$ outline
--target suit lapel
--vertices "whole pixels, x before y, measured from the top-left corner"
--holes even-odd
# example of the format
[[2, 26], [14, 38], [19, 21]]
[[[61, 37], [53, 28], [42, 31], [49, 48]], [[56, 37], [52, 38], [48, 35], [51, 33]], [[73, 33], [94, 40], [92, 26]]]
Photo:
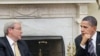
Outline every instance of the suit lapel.
[[8, 55], [13, 56], [14, 56], [12, 49], [6, 37], [2, 37], [4, 38], [5, 46], [7, 50], [5, 51], [7, 51], [7, 55], [10, 56]]
[[20, 51], [21, 56], [25, 56], [23, 48], [24, 46], [23, 47], [19, 41], [16, 43], [18, 43], [18, 47]]
[[100, 32], [97, 32], [97, 36], [96, 43], [96, 50], [97, 56], [100, 56]]

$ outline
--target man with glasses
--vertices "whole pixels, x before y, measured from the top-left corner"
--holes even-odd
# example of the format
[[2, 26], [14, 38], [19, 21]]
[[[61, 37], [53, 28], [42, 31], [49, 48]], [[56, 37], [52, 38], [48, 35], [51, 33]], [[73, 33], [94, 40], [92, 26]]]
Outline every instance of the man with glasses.
[[4, 25], [4, 32], [5, 36], [0, 38], [0, 56], [31, 56], [30, 52], [26, 44], [23, 40], [21, 40], [22, 31], [21, 22], [20, 22], [16, 20], [9, 22]]

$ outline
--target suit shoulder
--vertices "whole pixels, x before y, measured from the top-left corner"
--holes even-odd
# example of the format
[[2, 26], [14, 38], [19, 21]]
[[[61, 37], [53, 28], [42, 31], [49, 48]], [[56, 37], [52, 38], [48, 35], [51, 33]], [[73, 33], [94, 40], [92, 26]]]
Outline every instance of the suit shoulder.
[[3, 41], [4, 37], [0, 37], [0, 41]]
[[21, 45], [19, 46], [24, 46], [26, 49], [28, 47], [26, 42], [24, 40], [20, 40], [17, 42]]
[[75, 43], [80, 43], [82, 39], [82, 35], [81, 34], [79, 35], [75, 38]]
[[82, 37], [81, 33], [80, 35], [78, 35], [75, 39], [75, 40], [83, 38]]
[[5, 37], [0, 37], [0, 39], [4, 38]]
[[3, 37], [0, 37], [0, 47], [3, 47], [4, 46], [4, 42]]
[[23, 40], [20, 40], [17, 42], [23, 45], [26, 45], [26, 42]]
[[98, 34], [100, 34], [100, 31], [97, 31]]

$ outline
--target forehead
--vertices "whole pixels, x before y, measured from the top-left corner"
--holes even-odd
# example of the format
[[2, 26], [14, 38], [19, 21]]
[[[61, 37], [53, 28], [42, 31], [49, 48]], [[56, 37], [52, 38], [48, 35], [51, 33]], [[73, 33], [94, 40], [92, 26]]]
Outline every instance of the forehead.
[[83, 21], [82, 20], [81, 25], [87, 26], [91, 25], [89, 21]]

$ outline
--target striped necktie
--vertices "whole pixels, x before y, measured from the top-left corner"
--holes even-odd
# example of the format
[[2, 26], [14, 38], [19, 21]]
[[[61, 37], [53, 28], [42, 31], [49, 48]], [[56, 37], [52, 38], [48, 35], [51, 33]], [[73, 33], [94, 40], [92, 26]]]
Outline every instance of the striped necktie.
[[90, 39], [88, 45], [88, 52], [90, 55], [91, 56], [96, 56], [96, 53], [94, 51], [94, 46], [92, 42], [92, 39]]

